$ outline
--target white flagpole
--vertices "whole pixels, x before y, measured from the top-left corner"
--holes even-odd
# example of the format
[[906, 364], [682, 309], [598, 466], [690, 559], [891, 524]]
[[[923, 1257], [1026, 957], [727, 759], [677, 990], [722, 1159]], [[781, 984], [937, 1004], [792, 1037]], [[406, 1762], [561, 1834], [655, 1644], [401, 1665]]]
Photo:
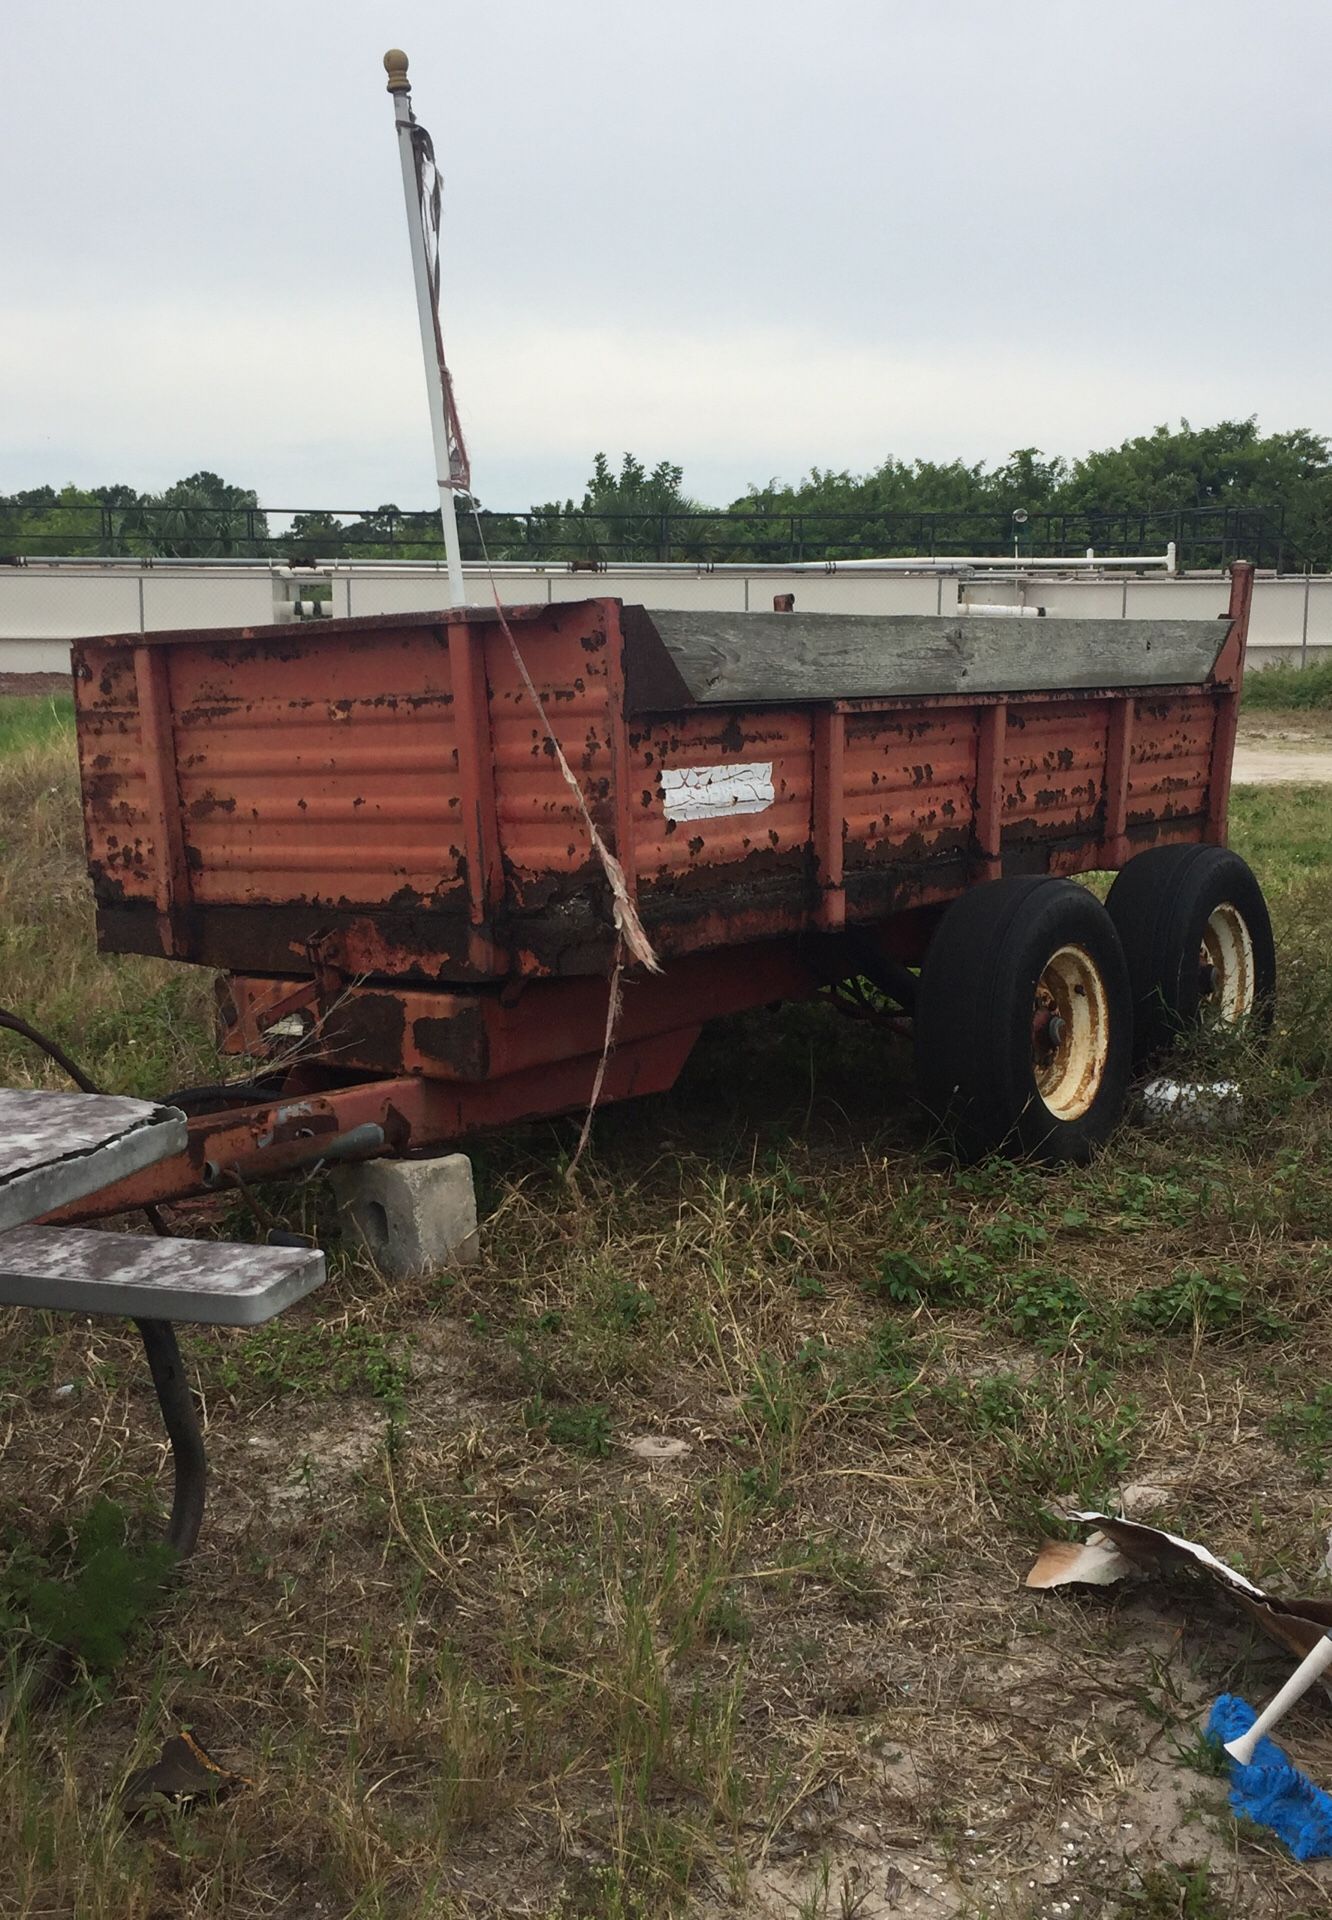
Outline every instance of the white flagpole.
[[393, 48], [385, 54], [383, 63], [388, 76], [387, 89], [393, 97], [429, 404], [440, 497], [440, 511], [449, 578], [450, 605], [462, 606], [466, 601], [453, 489], [450, 482], [450, 462], [443, 385], [437, 357], [434, 313], [411, 132], [410, 84], [407, 77], [408, 59], [404, 52]]

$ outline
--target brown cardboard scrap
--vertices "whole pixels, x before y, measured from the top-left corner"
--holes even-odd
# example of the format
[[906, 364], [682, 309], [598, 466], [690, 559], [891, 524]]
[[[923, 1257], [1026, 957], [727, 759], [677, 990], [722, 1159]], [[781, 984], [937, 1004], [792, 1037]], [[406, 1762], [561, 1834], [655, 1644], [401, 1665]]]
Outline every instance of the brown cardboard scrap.
[[1096, 1511], [1073, 1511], [1066, 1516], [1096, 1527], [1085, 1543], [1046, 1542], [1026, 1581], [1028, 1586], [1046, 1588], [1070, 1582], [1107, 1584], [1123, 1575], [1108, 1570], [1108, 1555], [1117, 1555], [1125, 1564], [1123, 1569], [1156, 1572], [1187, 1567], [1199, 1572], [1226, 1591], [1245, 1614], [1280, 1646], [1302, 1657], [1332, 1625], [1332, 1599], [1301, 1597], [1286, 1599], [1266, 1592], [1200, 1544], [1141, 1522]]
[[1045, 1543], [1025, 1582], [1027, 1588], [1048, 1589], [1069, 1583], [1103, 1585], [1113, 1584], [1134, 1570], [1134, 1564], [1119, 1549], [1108, 1542], [1103, 1534], [1096, 1533], [1084, 1543], [1052, 1540]]

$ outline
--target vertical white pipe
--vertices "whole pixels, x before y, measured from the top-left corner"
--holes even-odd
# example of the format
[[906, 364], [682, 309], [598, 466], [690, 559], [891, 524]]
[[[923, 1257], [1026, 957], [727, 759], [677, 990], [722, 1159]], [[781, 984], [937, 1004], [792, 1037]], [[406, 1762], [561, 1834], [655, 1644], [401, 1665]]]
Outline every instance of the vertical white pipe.
[[440, 509], [449, 581], [450, 605], [461, 606], [466, 602], [454, 494], [451, 482], [443, 382], [436, 349], [435, 319], [411, 133], [410, 85], [407, 79], [407, 55], [394, 48], [383, 56], [389, 91], [393, 98], [407, 216], [440, 501]]

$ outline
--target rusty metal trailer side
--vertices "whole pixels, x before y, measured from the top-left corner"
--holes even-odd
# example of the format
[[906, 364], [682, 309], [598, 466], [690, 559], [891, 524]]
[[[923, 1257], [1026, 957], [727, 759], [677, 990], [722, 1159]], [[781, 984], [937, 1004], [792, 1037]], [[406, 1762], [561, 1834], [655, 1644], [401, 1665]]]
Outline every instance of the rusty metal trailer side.
[[[387, 616], [278, 631], [135, 635], [78, 644], [74, 668], [86, 827], [102, 943], [253, 974], [308, 972], [310, 941], [342, 972], [433, 985], [604, 973], [615, 940], [604, 879], [544, 731], [550, 722], [663, 956], [883, 917], [950, 897], [987, 869], [1073, 871], [1118, 863], [1137, 845], [1221, 836], [1250, 577], [1239, 572], [1227, 629], [1210, 622], [1041, 622], [970, 621], [761, 616], [738, 643], [715, 618], [700, 637], [610, 600], [515, 611], [510, 618], [545, 710], [535, 712], [494, 614]], [[729, 765], [762, 765], [772, 789], [763, 806], [692, 818], [672, 804], [667, 782]]]

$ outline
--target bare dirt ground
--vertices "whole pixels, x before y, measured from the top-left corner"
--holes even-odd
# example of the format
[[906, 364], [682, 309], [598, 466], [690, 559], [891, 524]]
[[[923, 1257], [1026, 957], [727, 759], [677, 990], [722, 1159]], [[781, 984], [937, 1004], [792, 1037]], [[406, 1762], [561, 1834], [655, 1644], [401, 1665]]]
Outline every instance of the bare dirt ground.
[[1252, 715], [1242, 715], [1233, 771], [1234, 783], [1246, 785], [1293, 783], [1305, 785], [1332, 783], [1332, 715], [1315, 712], [1292, 715], [1259, 712]]

